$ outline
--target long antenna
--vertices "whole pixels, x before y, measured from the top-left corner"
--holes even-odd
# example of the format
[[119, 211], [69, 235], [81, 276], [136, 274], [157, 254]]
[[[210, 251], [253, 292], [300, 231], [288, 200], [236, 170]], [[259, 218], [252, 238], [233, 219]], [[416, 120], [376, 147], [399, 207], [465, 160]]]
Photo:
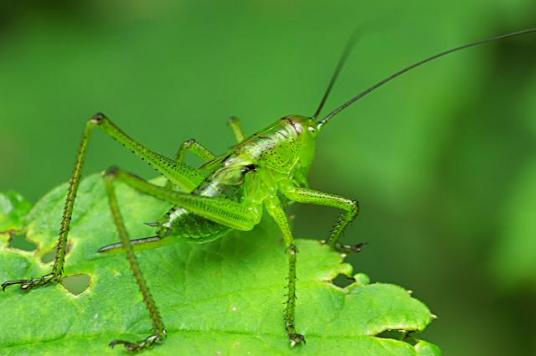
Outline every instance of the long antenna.
[[340, 73], [345, 63], [355, 44], [360, 33], [360, 28], [354, 31], [347, 42], [334, 71], [331, 78], [318, 107], [312, 117], [312, 118], [316, 119], [320, 114], [323, 108]]
[[438, 53], [408, 66], [394, 73], [378, 82], [362, 92], [353, 97], [339, 106], [329, 113], [322, 119], [318, 121], [318, 130], [339, 113], [350, 106], [357, 101], [394, 79], [415, 68], [439, 58], [458, 51], [483, 44], [517, 36], [519, 36], [536, 32], [536, 27], [501, 35], [473, 42]]

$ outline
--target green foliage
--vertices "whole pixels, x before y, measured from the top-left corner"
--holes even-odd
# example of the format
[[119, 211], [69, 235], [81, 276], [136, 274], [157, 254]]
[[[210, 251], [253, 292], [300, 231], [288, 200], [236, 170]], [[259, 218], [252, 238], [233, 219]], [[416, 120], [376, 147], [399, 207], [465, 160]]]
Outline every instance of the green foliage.
[[[526, 155], [519, 155], [525, 158], [519, 163], [520, 168], [513, 176], [509, 199], [505, 201], [505, 206], [501, 209], [502, 217], [499, 230], [500, 238], [494, 249], [492, 268], [497, 281], [502, 285], [510, 288], [536, 291], [536, 238], [536, 182], [536, 160], [532, 143], [536, 138], [536, 102], [533, 94], [536, 90], [536, 80], [533, 80], [521, 94], [521, 104], [524, 120], [521, 124], [520, 131], [526, 134], [526, 140], [532, 144], [521, 147]], [[536, 78], [536, 70], [533, 70], [532, 78]]]
[[[342, 289], [330, 282], [338, 275], [352, 276], [352, 266], [343, 262], [340, 255], [312, 240], [299, 240], [297, 325], [299, 331], [304, 333], [308, 343], [294, 350], [289, 348], [283, 325], [283, 307], [287, 259], [279, 232], [271, 222], [265, 221], [252, 232], [236, 233], [210, 244], [196, 245], [180, 241], [158, 249], [138, 251], [141, 265], [168, 328], [169, 337], [164, 344], [152, 350], [154, 354], [176, 352], [205, 354], [338, 354], [383, 355], [439, 355], [440, 351], [435, 345], [412, 339], [388, 338], [383, 331], [421, 331], [429, 324], [433, 316], [425, 305], [410, 296], [409, 292], [395, 285], [368, 282], [366, 275], [356, 274], [354, 283]], [[62, 285], [37, 289], [27, 294], [11, 288], [0, 296], [0, 308], [3, 313], [0, 323], [0, 348], [12, 353], [75, 352], [98, 353], [113, 352], [105, 345], [114, 338], [140, 339], [150, 333], [150, 321], [123, 254], [97, 255], [97, 247], [116, 241], [116, 233], [108, 210], [107, 201], [100, 176], [91, 176], [82, 182], [73, 218], [70, 251], [67, 257], [65, 276], [84, 274], [90, 276], [90, 288], [75, 296]], [[46, 195], [27, 216], [28, 228], [27, 239], [38, 244], [38, 248], [31, 252], [8, 248], [5, 240], [0, 241], [0, 279], [39, 276], [50, 268], [40, 260], [53, 249], [67, 186], [63, 185]], [[146, 196], [142, 196], [123, 186], [118, 186], [118, 194], [127, 226], [133, 237], [147, 236], [153, 231], [141, 223], [152, 221], [170, 206]], [[13, 213], [3, 210], [2, 221], [13, 221], [13, 227], [19, 227]]]
[[[253, 133], [282, 115], [313, 113], [346, 38], [355, 27], [365, 23], [365, 32], [326, 105], [330, 108], [398, 68], [437, 51], [472, 40], [535, 25], [536, 19], [535, 0], [372, 1], [320, 0], [274, 1], [257, 0], [219, 1], [210, 0], [69, 2], [68, 10], [61, 9], [57, 2], [32, 1], [0, 2], [2, 53], [0, 57], [0, 190], [16, 189], [33, 201], [54, 183], [69, 177], [84, 121], [94, 112], [103, 111], [143, 144], [171, 157], [182, 141], [193, 137], [220, 154], [233, 142], [224, 120], [232, 114], [241, 117], [247, 133]], [[352, 242], [369, 241], [369, 251], [355, 257], [355, 262], [378, 278], [410, 286], [431, 302], [442, 321], [426, 332], [429, 339], [440, 340], [442, 348], [452, 355], [488, 355], [533, 354], [534, 344], [526, 332], [535, 328], [527, 311], [536, 309], [535, 283], [536, 233], [530, 200], [534, 195], [534, 176], [531, 172], [536, 150], [536, 39], [532, 36], [473, 49], [422, 68], [375, 93], [338, 117], [320, 138], [310, 183], [313, 187], [361, 200], [362, 215], [347, 233]], [[86, 172], [97, 171], [113, 164], [145, 176], [153, 171], [116, 143], [97, 132], [89, 153]], [[324, 236], [336, 213], [328, 209], [297, 206], [295, 226], [300, 236]], [[50, 11], [13, 11], [33, 3]], [[55, 236], [58, 217], [50, 224]]]
[[501, 238], [495, 250], [493, 267], [500, 283], [509, 287], [519, 287], [536, 289], [536, 277], [534, 271], [536, 271], [536, 220], [536, 179], [536, 162], [530, 162], [519, 177], [511, 198], [504, 209], [506, 217], [501, 227]]
[[4, 231], [10, 229], [18, 229], [24, 226], [23, 218], [28, 213], [31, 208], [31, 204], [26, 199], [16, 192], [9, 192], [5, 194], [0, 193], [0, 231]]

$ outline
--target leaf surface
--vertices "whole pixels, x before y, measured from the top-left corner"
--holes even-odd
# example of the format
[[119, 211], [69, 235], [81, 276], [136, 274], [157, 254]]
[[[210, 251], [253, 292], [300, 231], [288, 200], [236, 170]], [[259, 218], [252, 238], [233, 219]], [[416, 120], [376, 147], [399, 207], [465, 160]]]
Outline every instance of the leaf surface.
[[[402, 288], [391, 284], [369, 283], [365, 275], [357, 273], [355, 282], [344, 288], [337, 287], [331, 281], [339, 274], [353, 276], [352, 267], [344, 262], [339, 254], [313, 240], [299, 240], [296, 325], [305, 336], [308, 344], [290, 350], [283, 323], [287, 261], [283, 242], [277, 229], [268, 218], [255, 229], [250, 232], [235, 232], [217, 241], [201, 245], [178, 241], [156, 249], [137, 251], [140, 264], [166, 324], [169, 335], [164, 344], [146, 352], [156, 354], [178, 353], [208, 355], [231, 354], [316, 354], [403, 355], [438, 355], [441, 351], [436, 346], [423, 341], [411, 342], [377, 335], [389, 330], [422, 331], [433, 317], [428, 308]], [[83, 352], [92, 354], [119, 353], [106, 345], [111, 339], [123, 338], [138, 340], [148, 335], [152, 329], [149, 317], [122, 253], [100, 255], [95, 252], [98, 248], [117, 240], [101, 178], [95, 175], [84, 180], [81, 184], [72, 222], [70, 251], [67, 256], [65, 276], [84, 274], [90, 277], [89, 288], [75, 296], [62, 285], [39, 288], [25, 294], [13, 287], [0, 294], [0, 349], [13, 353], [29, 354]], [[35, 251], [23, 251], [0, 244], [0, 280], [38, 276], [49, 271], [50, 265], [41, 261], [53, 251], [63, 207], [66, 185], [62, 185], [45, 196], [25, 218], [27, 222], [27, 239], [39, 245]], [[142, 223], [153, 221], [168, 209], [169, 205], [139, 194], [120, 184], [118, 195], [128, 230], [133, 238], [149, 236], [155, 231]], [[4, 210], [0, 219], [9, 220]]]

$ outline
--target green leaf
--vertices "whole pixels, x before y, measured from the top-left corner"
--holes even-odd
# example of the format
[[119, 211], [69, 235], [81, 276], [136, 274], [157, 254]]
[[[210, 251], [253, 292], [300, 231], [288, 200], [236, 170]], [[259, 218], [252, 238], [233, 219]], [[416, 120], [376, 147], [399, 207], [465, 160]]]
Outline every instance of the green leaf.
[[[421, 331], [429, 324], [433, 316], [425, 305], [410, 296], [409, 292], [395, 285], [368, 282], [364, 274], [356, 274], [356, 282], [342, 289], [330, 282], [339, 274], [352, 275], [352, 267], [344, 262], [339, 254], [313, 240], [299, 240], [297, 305], [296, 320], [298, 331], [305, 335], [307, 344], [291, 350], [284, 330], [283, 317], [287, 262], [284, 245], [276, 226], [268, 219], [251, 232], [237, 232], [211, 243], [198, 245], [181, 241], [156, 249], [139, 251], [138, 255], [142, 269], [163, 316], [169, 335], [165, 342], [147, 353], [162, 354], [176, 353], [209, 355], [226, 354], [332, 354], [384, 355], [439, 355], [439, 348], [422, 341], [413, 343], [380, 335], [384, 330]], [[89, 287], [79, 295], [74, 295], [61, 285], [36, 289], [27, 294], [13, 288], [0, 295], [0, 348], [9, 353], [118, 353], [106, 345], [111, 339], [122, 338], [137, 340], [151, 333], [151, 323], [123, 254], [100, 255], [95, 252], [99, 247], [116, 241], [116, 234], [107, 205], [107, 200], [100, 176], [91, 176], [81, 183], [72, 223], [70, 251], [67, 256], [65, 276], [84, 274], [90, 277]], [[40, 260], [53, 250], [66, 190], [65, 184], [47, 194], [26, 217], [29, 222], [27, 239], [38, 244], [37, 250], [30, 252], [0, 246], [0, 276], [2, 280], [42, 275], [51, 268]], [[118, 194], [123, 214], [132, 237], [148, 236], [154, 231], [142, 223], [153, 221], [168, 209], [169, 205], [138, 194], [124, 186], [118, 186]]]
[[28, 213], [31, 208], [31, 204], [23, 197], [19, 194], [14, 192], [9, 192], [5, 193], [0, 193], [0, 231], [23, 228], [24, 224], [24, 216]]

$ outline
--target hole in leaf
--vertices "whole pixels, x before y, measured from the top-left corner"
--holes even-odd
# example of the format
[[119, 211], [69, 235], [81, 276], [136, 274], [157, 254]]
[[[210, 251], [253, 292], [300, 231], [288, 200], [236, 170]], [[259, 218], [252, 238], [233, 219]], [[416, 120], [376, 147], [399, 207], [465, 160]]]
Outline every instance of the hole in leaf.
[[355, 282], [355, 279], [346, 275], [340, 274], [338, 274], [332, 281], [333, 284], [341, 288], [345, 288]]
[[54, 260], [56, 252], [55, 250], [51, 250], [43, 255], [41, 259], [43, 263], [47, 264], [48, 263], [52, 262]]
[[88, 274], [78, 274], [69, 276], [63, 278], [61, 282], [65, 289], [74, 295], [78, 295], [88, 289], [90, 284], [91, 278]]
[[35, 243], [31, 241], [26, 238], [26, 234], [23, 232], [18, 231], [14, 231], [9, 233], [11, 234], [9, 241], [9, 245], [7, 245], [11, 248], [19, 249], [25, 251], [34, 251], [37, 249], [38, 245]]
[[412, 330], [386, 330], [375, 336], [382, 338], [392, 339], [404, 341], [409, 342], [411, 343], [412, 335], [413, 337], [414, 331]]
[[[54, 261], [56, 254], [56, 247], [53, 248], [53, 249], [46, 253], [41, 257], [41, 261], [46, 264], [50, 263], [53, 261]], [[72, 245], [69, 241], [68, 243], [66, 253], [67, 254], [71, 251], [72, 247]]]

